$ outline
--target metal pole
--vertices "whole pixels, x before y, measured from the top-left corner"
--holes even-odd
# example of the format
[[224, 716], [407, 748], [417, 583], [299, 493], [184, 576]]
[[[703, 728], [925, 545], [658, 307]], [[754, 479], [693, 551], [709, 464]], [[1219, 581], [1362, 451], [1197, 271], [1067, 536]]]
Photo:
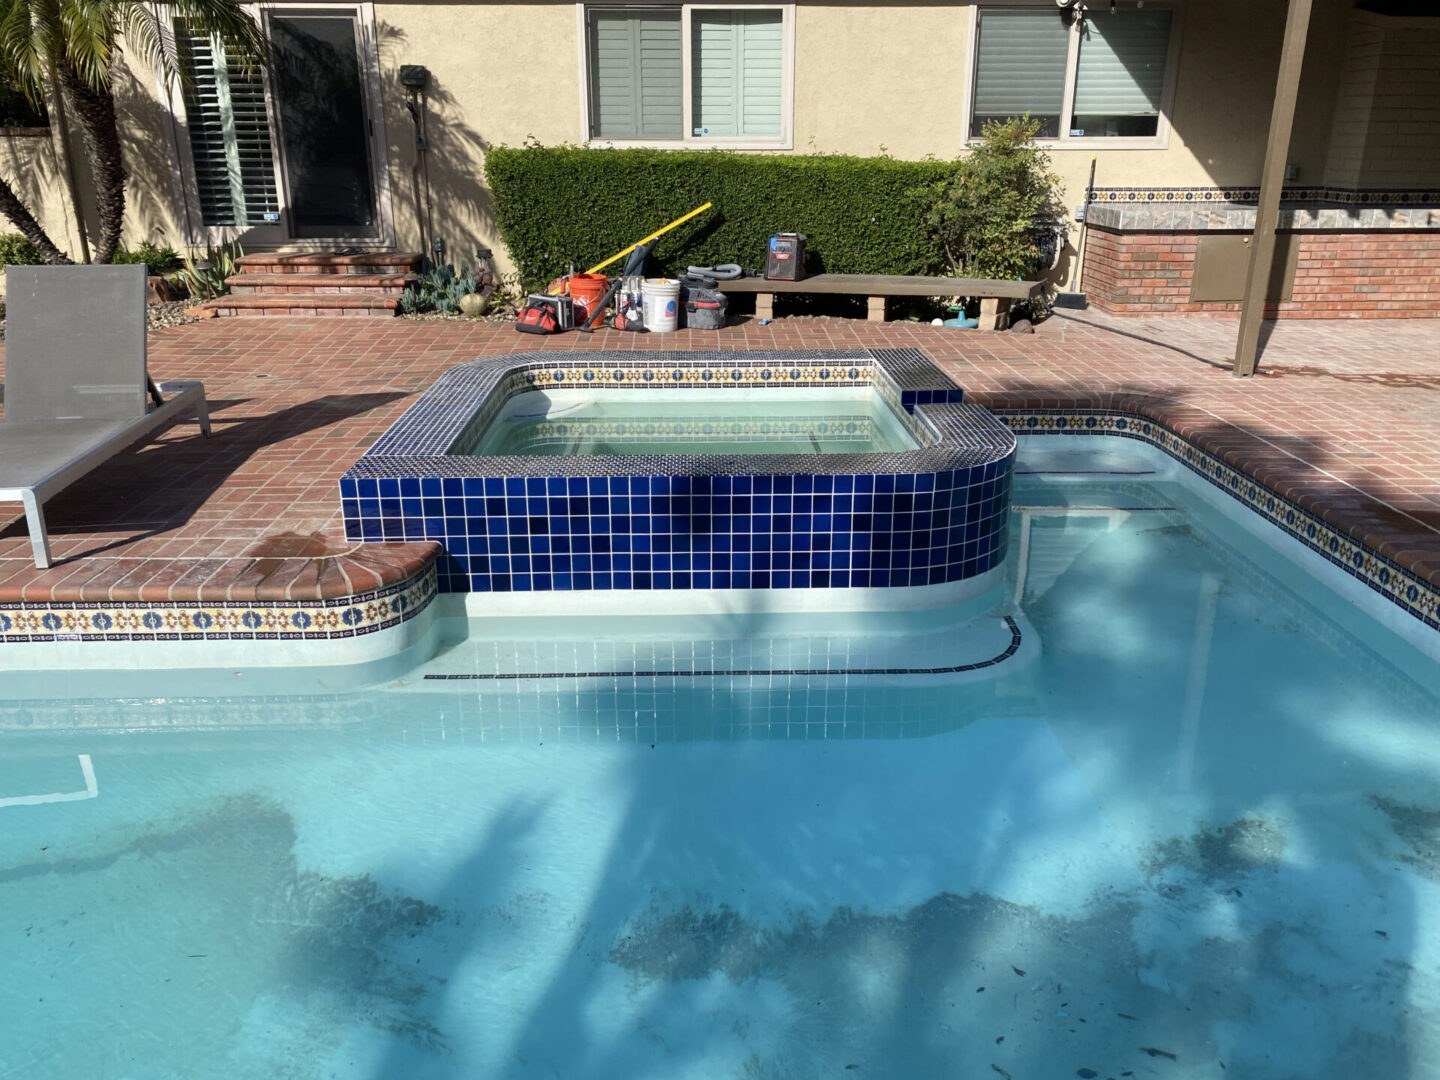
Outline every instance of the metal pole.
[[1289, 0], [1287, 16], [1273, 108], [1264, 161], [1233, 372], [1240, 377], [1253, 375], [1258, 355], [1259, 335], [1274, 257], [1279, 208], [1313, 0]]

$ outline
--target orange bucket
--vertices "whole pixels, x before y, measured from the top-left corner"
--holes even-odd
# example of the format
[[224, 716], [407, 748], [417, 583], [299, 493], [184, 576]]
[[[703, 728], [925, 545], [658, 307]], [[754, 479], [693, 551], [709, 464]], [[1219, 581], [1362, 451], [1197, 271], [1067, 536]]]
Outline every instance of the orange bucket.
[[608, 289], [608, 278], [602, 274], [573, 274], [568, 279], [568, 291], [575, 305], [575, 323], [577, 327], [583, 325], [595, 314], [596, 309]]

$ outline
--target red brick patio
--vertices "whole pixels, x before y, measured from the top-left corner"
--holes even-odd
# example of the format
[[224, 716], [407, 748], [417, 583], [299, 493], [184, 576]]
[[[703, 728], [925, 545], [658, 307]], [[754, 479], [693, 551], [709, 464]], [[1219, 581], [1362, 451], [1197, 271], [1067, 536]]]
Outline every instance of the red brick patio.
[[1054, 317], [1029, 336], [853, 320], [783, 319], [761, 328], [753, 319], [723, 331], [641, 336], [611, 332], [540, 339], [517, 334], [509, 325], [365, 319], [226, 319], [161, 331], [151, 336], [151, 373], [157, 378], [203, 378], [215, 422], [215, 438], [202, 441], [193, 423], [182, 423], [107, 464], [46, 505], [57, 566], [36, 571], [19, 509], [0, 508], [0, 602], [104, 600], [297, 600], [350, 594], [405, 577], [424, 564], [434, 550], [430, 544], [355, 545], [343, 539], [336, 482], [343, 471], [445, 368], [479, 356], [543, 349], [704, 349], [918, 347], [946, 366], [978, 402], [999, 406], [1122, 406], [1158, 419], [1435, 583], [1440, 583], [1440, 321], [1424, 320], [1385, 323], [1286, 322], [1274, 327], [1257, 378], [1237, 381], [1227, 369], [1237, 323], [1226, 319], [1111, 319], [1092, 311]]

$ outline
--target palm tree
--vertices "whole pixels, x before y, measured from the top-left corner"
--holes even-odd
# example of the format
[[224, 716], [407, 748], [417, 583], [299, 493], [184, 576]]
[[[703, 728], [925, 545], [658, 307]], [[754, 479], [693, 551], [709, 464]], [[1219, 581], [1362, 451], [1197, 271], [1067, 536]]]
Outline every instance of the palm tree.
[[[179, 75], [172, 33], [152, 8], [137, 0], [0, 0], [0, 67], [35, 100], [42, 100], [47, 86], [55, 88], [78, 125], [93, 179], [99, 227], [92, 261], [108, 264], [119, 246], [124, 218], [126, 174], [117, 124], [111, 76], [124, 48], [144, 59], [169, 82]], [[170, 0], [165, 9], [192, 32], [212, 34], [251, 67], [263, 63], [266, 45], [257, 22], [234, 0]], [[5, 179], [0, 177], [0, 210], [39, 250], [48, 263], [70, 263], [70, 258], [58, 248]]]

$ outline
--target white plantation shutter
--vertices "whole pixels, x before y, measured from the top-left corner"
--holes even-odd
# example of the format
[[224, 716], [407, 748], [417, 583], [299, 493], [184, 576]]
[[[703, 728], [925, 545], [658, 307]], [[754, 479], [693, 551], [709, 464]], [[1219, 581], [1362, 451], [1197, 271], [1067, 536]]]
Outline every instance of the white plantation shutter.
[[279, 202], [262, 78], [258, 69], [247, 73], [237, 57], [228, 55], [209, 37], [190, 33], [182, 26], [175, 28], [180, 64], [185, 75], [183, 90], [195, 178], [204, 226], [254, 226], [278, 220]]
[[1078, 116], [1144, 116], [1158, 114], [1164, 85], [1171, 30], [1171, 11], [1121, 10], [1112, 15], [1098, 14], [1086, 19], [1080, 47], [1073, 113]]
[[591, 11], [590, 16], [591, 111], [591, 138], [679, 140], [682, 136], [682, 88], [681, 19], [679, 10], [617, 11]]
[[692, 53], [693, 135], [713, 137], [779, 137], [782, 132], [783, 44], [783, 16], [780, 10], [696, 10], [692, 16]]
[[1060, 13], [1053, 8], [1028, 11], [982, 11], [980, 18], [972, 113], [972, 134], [978, 136], [986, 120], [1000, 120], [1028, 113], [1044, 122], [1040, 135], [1053, 137], [1059, 134], [1059, 119], [1063, 106], [1068, 49], [1068, 29]]

